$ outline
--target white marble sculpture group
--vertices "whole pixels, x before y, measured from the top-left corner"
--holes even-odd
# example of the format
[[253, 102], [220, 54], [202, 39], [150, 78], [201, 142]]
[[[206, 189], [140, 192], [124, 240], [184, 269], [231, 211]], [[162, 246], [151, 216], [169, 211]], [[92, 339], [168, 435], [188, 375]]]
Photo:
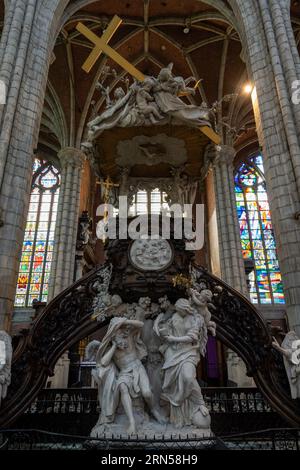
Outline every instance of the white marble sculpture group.
[[200, 106], [185, 103], [179, 96], [195, 94], [195, 89], [188, 86], [190, 82], [196, 81], [192, 76], [184, 81], [183, 77], [174, 77], [172, 71], [173, 64], [169, 64], [169, 66], [162, 68], [157, 77], [147, 76], [144, 81], [140, 83], [134, 82], [126, 92], [119, 86], [114, 92], [114, 99], [111, 100], [107, 89], [103, 87], [99, 88], [103, 90], [106, 97], [106, 110], [88, 123], [88, 139], [83, 145], [84, 150], [92, 147], [94, 139], [105, 130], [117, 127], [150, 126], [158, 124], [166, 124], [171, 122], [174, 124], [184, 125], [192, 127], [207, 126], [211, 127], [214, 120], [214, 112], [204, 103]]
[[180, 298], [173, 306], [166, 297], [161, 298], [158, 303], [152, 303], [149, 298], [140, 298], [138, 303], [124, 304], [119, 296], [107, 296], [107, 304], [111, 300], [109, 308], [113, 317], [110, 321], [107, 332], [101, 342], [93, 341], [87, 347], [88, 360], [96, 360], [96, 366], [92, 374], [98, 385], [98, 395], [100, 410], [100, 416], [98, 422], [92, 431], [91, 436], [96, 437], [112, 434], [126, 435], [130, 434], [145, 435], [193, 435], [197, 436], [210, 435], [210, 415], [203, 398], [196, 371], [201, 355], [205, 356], [208, 334], [208, 330], [215, 336], [216, 326], [210, 319], [209, 306], [212, 300], [212, 294], [210, 290], [197, 291], [191, 288], [189, 299]]

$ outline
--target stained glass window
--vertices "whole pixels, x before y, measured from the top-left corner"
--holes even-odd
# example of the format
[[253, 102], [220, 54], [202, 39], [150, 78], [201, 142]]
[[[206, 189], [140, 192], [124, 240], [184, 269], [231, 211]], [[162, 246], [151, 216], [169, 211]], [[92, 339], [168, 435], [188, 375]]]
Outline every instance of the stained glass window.
[[253, 303], [268, 304], [284, 304], [284, 298], [282, 282], [279, 266], [267, 192], [265, 182], [264, 174], [263, 159], [261, 155], [256, 155], [241, 163], [235, 175], [235, 186], [236, 202], [240, 227], [242, 250], [244, 259], [249, 259], [253, 260], [254, 270], [249, 276], [250, 286], [250, 296]]
[[133, 202], [129, 210], [129, 215], [133, 216], [138, 215], [150, 213], [155, 214], [159, 214], [163, 211], [167, 212], [169, 208], [167, 201], [166, 203], [167, 193], [163, 192], [158, 189], [152, 190], [140, 190], [134, 195]]
[[48, 289], [48, 284], [52, 260], [54, 240], [54, 235], [57, 212], [60, 182], [60, 177], [59, 172], [51, 163], [37, 159], [34, 161], [32, 189], [23, 245], [15, 301], [15, 307], [30, 307], [35, 299], [39, 301], [47, 301]]

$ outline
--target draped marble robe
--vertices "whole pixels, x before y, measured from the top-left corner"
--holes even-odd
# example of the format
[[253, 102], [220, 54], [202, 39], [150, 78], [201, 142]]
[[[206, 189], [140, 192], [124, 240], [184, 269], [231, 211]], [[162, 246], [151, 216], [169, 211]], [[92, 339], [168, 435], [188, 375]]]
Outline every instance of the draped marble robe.
[[[175, 342], [165, 343], [160, 349], [164, 356], [164, 363], [162, 370], [164, 375], [161, 398], [170, 403], [170, 422], [179, 428], [190, 425], [194, 425], [197, 427], [209, 428], [210, 424], [210, 419], [209, 414], [203, 413], [205, 406], [200, 386], [197, 381], [196, 372], [196, 367], [200, 360], [200, 354], [205, 355], [207, 340], [207, 330], [203, 318], [195, 312], [195, 310], [189, 307], [189, 314], [183, 317], [176, 311], [164, 327], [168, 336], [172, 336], [179, 339], [184, 337], [186, 342]], [[187, 365], [189, 365], [189, 371], [187, 377]]]
[[116, 317], [111, 320], [105, 337], [101, 343], [96, 356], [96, 368], [93, 375], [98, 385], [98, 398], [101, 409], [101, 413], [97, 424], [113, 423], [117, 408], [120, 402], [120, 391], [118, 386], [120, 382], [121, 375], [124, 371], [120, 373], [113, 359], [107, 365], [103, 365], [102, 360], [112, 345], [112, 342], [120, 329], [127, 325], [131, 327], [136, 354], [136, 363], [129, 367], [128, 376], [128, 381], [124, 376], [122, 380], [128, 382], [129, 388], [132, 388], [135, 395], [138, 396], [139, 367], [143, 367], [140, 361], [148, 354], [144, 344], [140, 337], [141, 332], [141, 328], [137, 328], [131, 325], [135, 323], [140, 323], [143, 327], [143, 322], [136, 322], [129, 320], [125, 317]]

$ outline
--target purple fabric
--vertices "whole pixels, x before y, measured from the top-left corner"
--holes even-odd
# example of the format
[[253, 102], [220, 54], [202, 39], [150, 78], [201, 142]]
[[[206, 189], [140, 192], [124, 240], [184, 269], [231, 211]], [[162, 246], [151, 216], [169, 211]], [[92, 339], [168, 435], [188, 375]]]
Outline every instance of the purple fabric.
[[210, 336], [208, 337], [207, 350], [207, 376], [210, 378], [219, 378], [218, 362], [217, 347], [216, 340], [214, 337]]

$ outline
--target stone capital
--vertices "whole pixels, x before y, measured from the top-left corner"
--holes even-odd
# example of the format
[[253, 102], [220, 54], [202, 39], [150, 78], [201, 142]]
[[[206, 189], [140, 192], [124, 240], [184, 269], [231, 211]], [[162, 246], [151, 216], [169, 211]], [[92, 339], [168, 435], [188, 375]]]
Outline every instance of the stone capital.
[[61, 163], [62, 168], [72, 167], [75, 168], [81, 168], [86, 158], [86, 156], [83, 152], [83, 151], [77, 148], [69, 147], [67, 147], [63, 149], [58, 153], [58, 157]]
[[231, 146], [227, 145], [220, 145], [217, 154], [216, 165], [220, 165], [224, 164], [230, 167], [233, 163], [236, 153], [235, 149]]

